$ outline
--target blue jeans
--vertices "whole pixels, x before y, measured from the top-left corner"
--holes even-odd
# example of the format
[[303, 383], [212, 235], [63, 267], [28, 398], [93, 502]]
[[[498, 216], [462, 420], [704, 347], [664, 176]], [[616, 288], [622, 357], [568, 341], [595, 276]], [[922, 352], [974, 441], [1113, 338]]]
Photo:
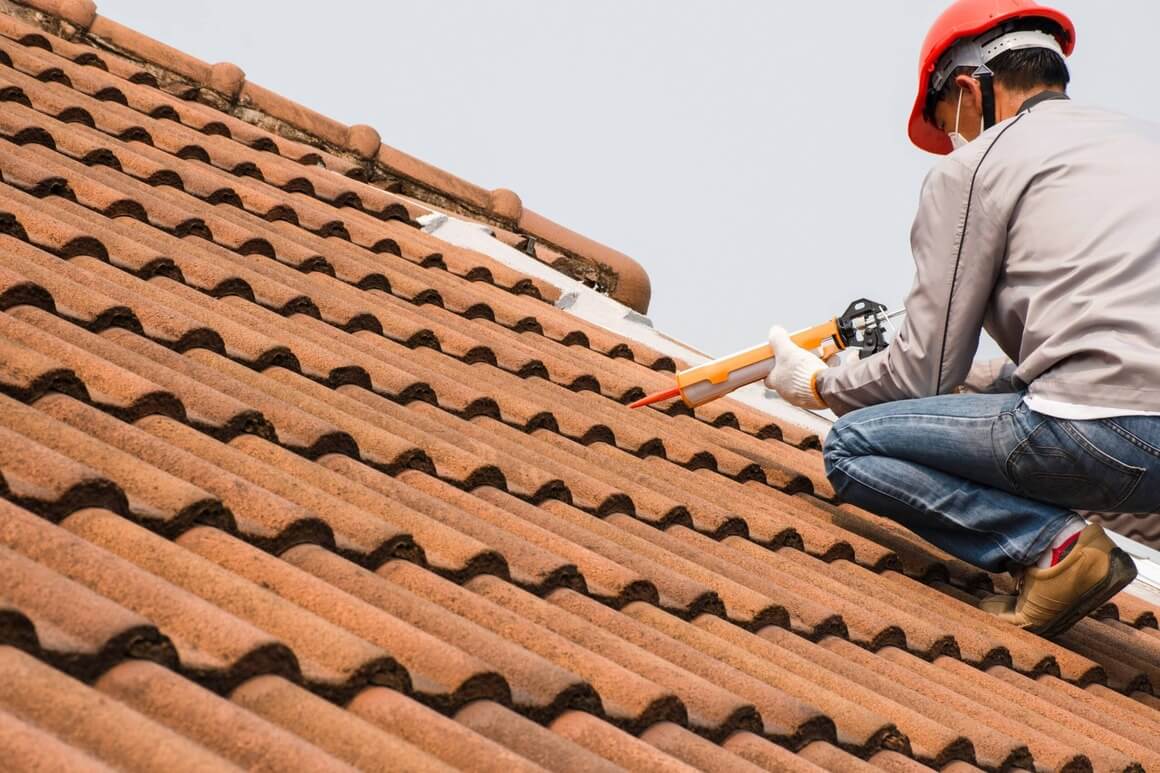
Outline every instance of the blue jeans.
[[1149, 513], [1160, 510], [1160, 417], [1123, 417], [1072, 422], [1039, 414], [1024, 406], [1022, 393], [995, 395], [948, 395], [889, 403], [854, 411], [838, 420], [826, 440], [824, 454], [827, 474], [842, 500], [892, 519], [954, 556], [989, 571], [1004, 571], [1034, 563], [1074, 511]]

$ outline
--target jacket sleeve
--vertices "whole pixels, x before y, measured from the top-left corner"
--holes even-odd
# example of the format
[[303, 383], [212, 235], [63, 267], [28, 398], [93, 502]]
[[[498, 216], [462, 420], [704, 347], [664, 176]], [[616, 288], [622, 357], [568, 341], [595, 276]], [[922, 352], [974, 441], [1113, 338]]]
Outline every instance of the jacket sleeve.
[[922, 190], [919, 209], [910, 234], [916, 272], [913, 284], [905, 302], [907, 317], [889, 348], [868, 358], [822, 371], [817, 380], [818, 393], [838, 416], [855, 409], [891, 401], [949, 393], [964, 382], [977, 349], [985, 312], [1006, 252], [1007, 219], [993, 216], [975, 172], [986, 156], [984, 151], [980, 157], [968, 155], [969, 167], [958, 153], [941, 161], [926, 177]]

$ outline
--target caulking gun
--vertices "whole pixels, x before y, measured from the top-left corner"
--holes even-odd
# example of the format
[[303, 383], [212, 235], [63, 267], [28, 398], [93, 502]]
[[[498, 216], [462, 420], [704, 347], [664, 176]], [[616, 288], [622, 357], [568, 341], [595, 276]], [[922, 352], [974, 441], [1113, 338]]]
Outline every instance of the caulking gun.
[[[650, 395], [630, 404], [629, 408], [638, 408], [680, 396], [688, 407], [695, 407], [721, 397], [744, 385], [763, 380], [773, 368], [775, 359], [771, 346], [767, 343], [681, 371], [676, 376], [677, 385], [671, 389]], [[860, 299], [850, 304], [843, 314], [828, 321], [792, 334], [791, 339], [802, 348], [813, 350], [821, 348], [823, 359], [837, 351], [855, 347], [864, 358], [883, 350], [889, 345], [885, 335], [892, 319], [904, 314], [904, 309], [889, 313], [884, 305], [865, 299]]]

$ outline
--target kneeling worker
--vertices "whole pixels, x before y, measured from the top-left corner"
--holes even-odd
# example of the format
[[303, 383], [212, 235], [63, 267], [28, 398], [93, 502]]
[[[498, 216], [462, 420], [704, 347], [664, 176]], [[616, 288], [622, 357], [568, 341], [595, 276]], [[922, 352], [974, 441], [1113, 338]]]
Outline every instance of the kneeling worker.
[[[920, 148], [944, 156], [927, 176], [911, 237], [917, 275], [905, 303], [907, 318], [889, 349], [867, 359], [830, 367], [775, 328], [769, 334], [778, 360], [766, 383], [790, 403], [813, 409], [828, 407], [840, 416], [824, 444], [826, 472], [842, 499], [894, 520], [955, 556], [991, 572], [1010, 571], [1020, 580], [1017, 596], [990, 596], [981, 606], [1005, 620], [1048, 637], [1062, 632], [1109, 599], [1137, 575], [1133, 562], [1083, 512], [1150, 513], [1160, 507], [1160, 126], [1071, 102], [1066, 95], [1075, 30], [1066, 15], [1028, 0], [958, 0], [936, 22], [924, 43], [917, 98], [909, 123], [909, 137]], [[968, 376], [984, 328], [1013, 362], [1005, 374], [1006, 394], [992, 386], [978, 394], [956, 394]]]

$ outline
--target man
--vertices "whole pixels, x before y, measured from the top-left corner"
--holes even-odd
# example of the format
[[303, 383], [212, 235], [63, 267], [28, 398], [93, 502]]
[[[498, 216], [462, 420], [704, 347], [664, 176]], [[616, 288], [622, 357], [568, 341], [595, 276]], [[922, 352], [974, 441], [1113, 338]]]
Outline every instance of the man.
[[[842, 499], [893, 519], [960, 559], [994, 572], [1009, 570], [1021, 580], [1018, 595], [986, 598], [983, 608], [1043, 636], [1055, 636], [1101, 605], [1136, 576], [1135, 566], [1083, 512], [1152, 512], [1160, 508], [1160, 127], [1068, 101], [1066, 57], [1074, 47], [1075, 29], [1066, 15], [1028, 0], [958, 0], [938, 19], [924, 43], [918, 94], [908, 127], [911, 140], [922, 149], [945, 155], [927, 176], [911, 237], [917, 275], [906, 301], [907, 319], [889, 349], [873, 357], [832, 367], [794, 345], [780, 327], [770, 331], [777, 362], [766, 383], [790, 403], [809, 408], [828, 407], [841, 416], [825, 442], [826, 471]], [[1014, 363], [980, 394], [957, 394], [969, 376], [981, 329], [985, 329]]]

